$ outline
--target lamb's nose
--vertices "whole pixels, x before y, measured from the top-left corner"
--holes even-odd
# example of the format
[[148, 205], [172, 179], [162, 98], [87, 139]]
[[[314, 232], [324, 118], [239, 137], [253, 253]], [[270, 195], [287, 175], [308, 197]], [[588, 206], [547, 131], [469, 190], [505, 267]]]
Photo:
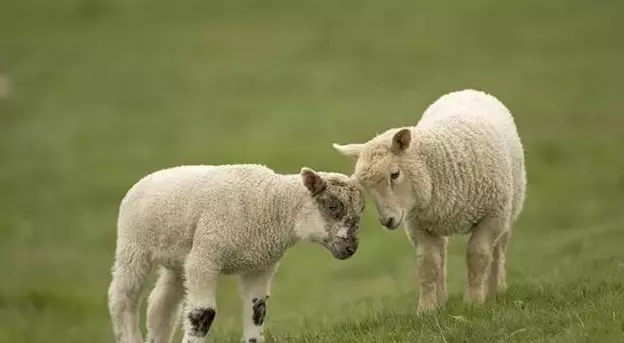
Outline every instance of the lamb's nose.
[[394, 218], [390, 217], [391, 218], [381, 219], [380, 220], [381, 222], [383, 226], [384, 226], [391, 229], [394, 228], [394, 224], [395, 222]]

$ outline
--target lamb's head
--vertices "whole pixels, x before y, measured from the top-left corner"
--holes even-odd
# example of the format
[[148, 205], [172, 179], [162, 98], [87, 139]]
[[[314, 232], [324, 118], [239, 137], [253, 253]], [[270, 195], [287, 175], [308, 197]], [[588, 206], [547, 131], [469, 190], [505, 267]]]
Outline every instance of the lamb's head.
[[303, 219], [306, 233], [305, 238], [322, 244], [332, 253], [335, 258], [343, 260], [352, 256], [358, 248], [358, 236], [361, 219], [365, 204], [365, 199], [363, 191], [356, 179], [339, 173], [316, 172], [311, 169], [303, 167], [301, 171], [302, 183], [308, 191], [311, 198], [310, 212]]
[[380, 134], [365, 143], [341, 145], [333, 143], [333, 147], [342, 154], [356, 159], [354, 175], [364, 188], [373, 198], [380, 222], [386, 227], [391, 230], [395, 229], [400, 226], [405, 218], [407, 212], [413, 205], [412, 187], [409, 181], [411, 171], [408, 167], [409, 163], [405, 157], [410, 146], [412, 137], [410, 128], [394, 128]]

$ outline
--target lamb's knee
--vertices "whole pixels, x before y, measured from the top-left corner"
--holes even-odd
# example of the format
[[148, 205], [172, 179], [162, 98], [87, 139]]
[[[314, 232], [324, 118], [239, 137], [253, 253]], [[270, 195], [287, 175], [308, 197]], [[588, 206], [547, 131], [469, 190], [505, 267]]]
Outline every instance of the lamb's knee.
[[496, 240], [493, 251], [493, 258], [496, 260], [504, 260], [511, 233], [508, 229], [507, 231], [503, 232]]
[[109, 293], [108, 305], [110, 313], [114, 316], [118, 315], [123, 312], [128, 310], [131, 306], [131, 300], [126, 297], [120, 295], [116, 293]]
[[108, 301], [109, 309], [112, 315], [117, 315], [124, 312], [132, 310], [136, 307], [140, 296], [140, 288], [132, 282], [128, 282], [128, 280], [124, 280], [114, 279], [109, 287], [108, 296]]
[[198, 337], [202, 337], [206, 336], [211, 327], [214, 320], [216, 316], [216, 310], [210, 307], [199, 307], [201, 308], [196, 308], [190, 311], [187, 315], [189, 334]]
[[432, 251], [423, 251], [419, 252], [417, 256], [419, 264], [419, 272], [421, 280], [428, 282], [437, 282], [439, 274], [438, 268], [440, 265], [440, 261], [439, 256]]
[[483, 245], [470, 245], [467, 251], [467, 262], [469, 271], [472, 275], [473, 273], [479, 274], [483, 273], [487, 270], [490, 265], [492, 261], [493, 252], [491, 246]]

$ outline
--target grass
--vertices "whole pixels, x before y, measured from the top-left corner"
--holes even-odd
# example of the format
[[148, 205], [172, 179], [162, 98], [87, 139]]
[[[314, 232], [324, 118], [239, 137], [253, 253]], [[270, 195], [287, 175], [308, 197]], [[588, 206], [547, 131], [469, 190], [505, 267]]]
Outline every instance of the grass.
[[[453, 237], [449, 250], [449, 305], [434, 314], [417, 316], [414, 252], [403, 233], [382, 231], [370, 206], [365, 219], [360, 250], [351, 260], [337, 261], [318, 246], [302, 245], [289, 252], [276, 275], [267, 321], [268, 336], [277, 342], [621, 342], [624, 335], [624, 212], [623, 101], [624, 51], [621, 1], [452, 1], [259, 1], [70, 0], [7, 0], [0, 2], [0, 73], [11, 78], [11, 92], [0, 101], [0, 342], [110, 342], [112, 338], [105, 302], [115, 238], [114, 227], [117, 204], [129, 185], [151, 170], [188, 163], [262, 162], [282, 172], [295, 172], [304, 165], [321, 170], [351, 171], [352, 163], [332, 150], [331, 142], [362, 141], [390, 127], [415, 123], [426, 106], [444, 92], [473, 86], [494, 93], [513, 110], [526, 148], [529, 184], [526, 208], [514, 230], [508, 260], [510, 292], [481, 309], [466, 308], [460, 299], [465, 285], [464, 249], [467, 237]], [[213, 331], [216, 342], [237, 342], [240, 335], [240, 306], [234, 279], [224, 278], [219, 291], [219, 310]]]

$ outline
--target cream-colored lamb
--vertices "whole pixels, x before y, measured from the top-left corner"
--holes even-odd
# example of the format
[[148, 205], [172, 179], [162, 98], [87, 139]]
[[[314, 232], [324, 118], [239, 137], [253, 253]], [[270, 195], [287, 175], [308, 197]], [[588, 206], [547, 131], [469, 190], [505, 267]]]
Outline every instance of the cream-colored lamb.
[[380, 221], [391, 230], [403, 223], [412, 243], [417, 248], [420, 289], [419, 312], [441, 306], [446, 301], [446, 257], [447, 237], [456, 234], [471, 234], [467, 249], [468, 285], [465, 299], [472, 304], [481, 304], [487, 296], [506, 290], [505, 255], [513, 224], [523, 207], [526, 183], [523, 148], [512, 116], [508, 109], [494, 97], [480, 91], [468, 89], [445, 94], [429, 106], [416, 126], [391, 129], [362, 144], [333, 145], [338, 152], [356, 159], [355, 175], [374, 200]]
[[339, 259], [349, 258], [357, 251], [359, 226], [365, 200], [361, 188], [355, 179], [336, 173], [317, 172], [304, 167], [299, 174], [283, 175], [261, 165], [225, 165], [221, 166], [181, 166], [155, 172], [143, 178], [128, 191], [121, 203], [119, 211], [116, 254], [109, 291], [109, 307], [116, 343], [142, 343], [137, 310], [140, 296], [152, 267], [160, 266], [160, 276], [148, 299], [147, 322], [147, 343], [170, 343], [182, 299], [186, 296], [186, 309], [184, 315], [184, 343], [200, 343], [207, 334], [216, 315], [217, 279], [224, 274], [240, 274], [241, 295], [243, 302], [243, 342], [260, 343], [263, 339], [263, 325], [271, 279], [284, 252], [301, 240], [320, 243]]

